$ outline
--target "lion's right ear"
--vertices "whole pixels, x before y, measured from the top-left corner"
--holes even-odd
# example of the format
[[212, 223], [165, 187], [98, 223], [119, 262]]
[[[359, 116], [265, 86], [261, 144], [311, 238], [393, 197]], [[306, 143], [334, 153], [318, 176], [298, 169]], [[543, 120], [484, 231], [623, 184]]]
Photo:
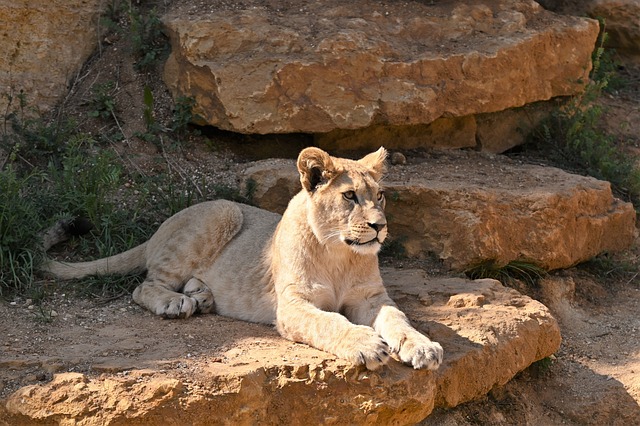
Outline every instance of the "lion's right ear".
[[310, 192], [316, 189], [318, 185], [328, 182], [334, 176], [335, 172], [334, 164], [328, 153], [318, 148], [310, 147], [303, 150], [299, 155], [297, 162], [297, 167], [300, 174], [300, 180], [303, 188]]

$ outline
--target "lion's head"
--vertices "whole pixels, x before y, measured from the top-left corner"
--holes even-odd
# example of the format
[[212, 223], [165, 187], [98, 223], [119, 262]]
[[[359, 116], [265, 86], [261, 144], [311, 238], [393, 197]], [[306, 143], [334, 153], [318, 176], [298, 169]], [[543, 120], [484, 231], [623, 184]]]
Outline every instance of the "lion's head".
[[358, 160], [352, 160], [333, 157], [318, 148], [307, 148], [300, 153], [297, 164], [303, 189], [308, 194], [307, 209], [308, 215], [307, 219], [317, 239], [324, 245], [336, 245], [348, 246], [353, 252], [368, 255], [376, 255], [387, 236], [387, 223], [384, 212], [385, 198], [380, 182], [385, 172], [387, 151], [382, 148]]

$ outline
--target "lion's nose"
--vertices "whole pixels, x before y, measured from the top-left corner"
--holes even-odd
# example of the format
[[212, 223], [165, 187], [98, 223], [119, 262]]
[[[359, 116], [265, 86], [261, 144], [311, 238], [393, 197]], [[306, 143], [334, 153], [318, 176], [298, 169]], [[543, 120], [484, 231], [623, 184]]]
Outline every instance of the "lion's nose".
[[386, 223], [368, 223], [368, 225], [376, 231], [379, 232], [386, 227]]

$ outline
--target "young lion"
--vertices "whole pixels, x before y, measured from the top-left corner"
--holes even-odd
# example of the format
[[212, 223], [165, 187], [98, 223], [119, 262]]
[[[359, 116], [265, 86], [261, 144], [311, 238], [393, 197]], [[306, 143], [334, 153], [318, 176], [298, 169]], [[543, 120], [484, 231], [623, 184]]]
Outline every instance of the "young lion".
[[368, 369], [376, 369], [387, 362], [390, 351], [397, 354], [402, 361], [416, 368], [437, 369], [443, 359], [442, 347], [414, 329], [387, 294], [380, 275], [377, 254], [387, 235], [387, 224], [384, 213], [385, 197], [379, 183], [385, 171], [386, 150], [382, 148], [357, 161], [332, 157], [318, 148], [307, 148], [300, 153], [297, 164], [303, 189], [290, 202], [283, 216], [249, 206], [226, 201], [205, 202], [185, 209], [165, 221], [147, 242], [126, 252], [96, 261], [71, 264], [47, 260], [43, 269], [62, 279], [77, 278], [93, 274], [122, 273], [147, 269], [147, 279], [132, 293], [135, 302], [157, 314], [169, 318], [186, 318], [195, 313], [216, 312], [221, 315], [248, 321], [275, 324], [282, 337], [308, 344], [356, 364], [365, 364]]

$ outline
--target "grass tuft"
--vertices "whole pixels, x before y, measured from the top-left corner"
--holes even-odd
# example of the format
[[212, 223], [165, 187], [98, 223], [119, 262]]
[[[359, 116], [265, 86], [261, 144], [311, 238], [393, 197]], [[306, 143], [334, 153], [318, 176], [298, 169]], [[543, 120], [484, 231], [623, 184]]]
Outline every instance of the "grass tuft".
[[480, 263], [465, 270], [464, 272], [467, 277], [471, 279], [483, 279], [488, 278], [497, 280], [506, 285], [511, 286], [516, 280], [521, 281], [531, 287], [535, 287], [540, 279], [546, 277], [546, 271], [532, 263], [521, 261], [512, 261], [504, 265], [500, 265], [493, 260], [488, 260]]

